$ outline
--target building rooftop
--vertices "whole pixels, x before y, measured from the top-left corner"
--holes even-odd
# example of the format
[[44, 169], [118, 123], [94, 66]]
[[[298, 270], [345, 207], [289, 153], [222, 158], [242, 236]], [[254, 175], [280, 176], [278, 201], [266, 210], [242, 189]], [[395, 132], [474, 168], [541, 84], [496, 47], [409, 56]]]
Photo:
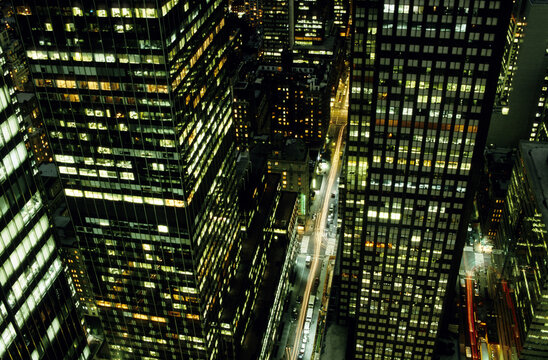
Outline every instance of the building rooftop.
[[485, 155], [488, 171], [490, 175], [489, 180], [493, 188], [494, 194], [496, 197], [503, 198], [506, 196], [514, 162], [515, 150], [508, 148], [487, 148], [485, 151]]
[[17, 94], [16, 92], [16, 97], [19, 103], [23, 103], [23, 102], [31, 100], [36, 97], [35, 96], [34, 93], [22, 92], [18, 92]]
[[40, 165], [39, 168], [40, 175], [44, 177], [53, 178], [57, 179], [58, 175], [57, 168], [54, 163], [47, 163]]
[[307, 152], [307, 148], [305, 142], [300, 139], [288, 139], [285, 144], [284, 153], [284, 158], [288, 160], [301, 161], [306, 159]]
[[280, 160], [293, 161], [306, 161], [308, 153], [308, 149], [306, 145], [302, 139], [287, 139], [283, 144], [279, 143], [275, 146], [273, 146], [273, 152], [270, 158], [275, 158]]
[[348, 345], [348, 332], [349, 330], [347, 326], [341, 325], [333, 321], [328, 321], [326, 325], [326, 332], [324, 338], [324, 345], [322, 346], [321, 357], [328, 359], [345, 359]]
[[275, 215], [275, 226], [278, 228], [286, 228], [290, 221], [292, 215], [296, 200], [297, 202], [298, 192], [293, 192], [286, 191], [282, 192], [276, 214]]

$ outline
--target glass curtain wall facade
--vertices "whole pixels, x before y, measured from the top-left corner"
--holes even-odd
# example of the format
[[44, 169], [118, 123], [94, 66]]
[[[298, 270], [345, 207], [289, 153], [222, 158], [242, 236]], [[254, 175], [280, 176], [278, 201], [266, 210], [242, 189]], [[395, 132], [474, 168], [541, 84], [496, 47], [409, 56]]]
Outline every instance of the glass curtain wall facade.
[[509, 14], [510, 1], [441, 0], [364, 1], [353, 1], [351, 68], [351, 92], [347, 143], [341, 183], [341, 239], [339, 247], [340, 279], [339, 320], [350, 322], [354, 336], [351, 347], [355, 359], [431, 359], [447, 292], [454, 282], [463, 247], [463, 236], [467, 227], [467, 209], [472, 201], [474, 173], [478, 173], [495, 93], [503, 42]]
[[226, 62], [232, 39], [225, 18], [226, 1], [177, 1], [46, 1], [16, 0], [17, 16], [46, 127], [95, 298], [89, 309], [99, 311], [112, 359], [194, 359], [229, 358], [233, 351], [221, 342], [219, 316], [225, 294], [236, 265], [232, 260], [238, 247], [235, 166], [235, 150], [232, 134], [231, 96]]
[[[0, 359], [89, 359], [90, 350], [86, 343], [86, 336], [80, 324], [71, 295], [76, 292], [74, 286], [68, 284], [63, 271], [63, 265], [57, 253], [57, 248], [51, 229], [39, 183], [35, 179], [36, 170], [34, 160], [25, 143], [29, 136], [22, 134], [26, 130], [22, 125], [23, 120], [15, 104], [14, 88], [9, 81], [9, 76], [1, 75], [0, 80], [0, 289]], [[0, 67], [4, 73], [5, 60], [2, 49], [0, 49]]]

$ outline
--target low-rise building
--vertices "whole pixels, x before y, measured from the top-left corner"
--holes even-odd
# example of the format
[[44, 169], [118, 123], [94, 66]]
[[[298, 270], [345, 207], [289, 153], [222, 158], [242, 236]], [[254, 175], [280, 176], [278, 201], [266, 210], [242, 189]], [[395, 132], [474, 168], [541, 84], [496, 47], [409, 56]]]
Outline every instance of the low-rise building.
[[310, 205], [308, 200], [310, 191], [310, 179], [309, 152], [307, 147], [302, 140], [294, 139], [288, 139], [280, 146], [274, 146], [268, 159], [267, 164], [268, 173], [276, 173], [281, 174], [281, 190], [299, 192], [298, 202], [299, 200], [299, 215], [303, 216], [307, 214]]

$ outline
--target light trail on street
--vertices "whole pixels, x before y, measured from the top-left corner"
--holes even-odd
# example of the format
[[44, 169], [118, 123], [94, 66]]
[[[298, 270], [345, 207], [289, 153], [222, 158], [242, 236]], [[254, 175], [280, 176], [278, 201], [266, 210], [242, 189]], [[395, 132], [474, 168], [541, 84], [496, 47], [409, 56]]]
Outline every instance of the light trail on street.
[[308, 305], [310, 295], [315, 278], [316, 271], [318, 267], [323, 233], [324, 233], [325, 227], [333, 185], [337, 176], [340, 158], [340, 153], [343, 137], [345, 125], [339, 128], [337, 141], [335, 149], [332, 153], [332, 160], [324, 198], [322, 199], [320, 216], [316, 216], [314, 224], [314, 231], [311, 239], [314, 248], [311, 265], [298, 319], [290, 359], [294, 360], [297, 358], [300, 348], [301, 336]]
[[475, 328], [475, 319], [474, 314], [473, 283], [472, 279], [469, 274], [466, 279], [466, 293], [467, 297], [466, 302], [467, 307], [468, 323], [471, 347], [472, 359], [476, 360], [479, 359], [477, 350], [476, 341], [477, 338]]

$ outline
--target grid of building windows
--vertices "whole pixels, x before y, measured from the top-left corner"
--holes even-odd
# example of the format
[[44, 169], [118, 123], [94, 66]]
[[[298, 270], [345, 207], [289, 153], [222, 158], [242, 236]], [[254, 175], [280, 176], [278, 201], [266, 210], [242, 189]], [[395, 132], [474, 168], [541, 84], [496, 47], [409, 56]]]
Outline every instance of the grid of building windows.
[[330, 94], [325, 79], [321, 77], [323, 71], [327, 71], [325, 66], [321, 67], [317, 71], [310, 67], [294, 67], [287, 71], [266, 73], [270, 88], [269, 98], [271, 102], [270, 113], [272, 134], [282, 134], [286, 138], [301, 138], [308, 144], [318, 144], [322, 142], [326, 133], [329, 122], [329, 98]]
[[311, 45], [321, 43], [324, 39], [326, 26], [326, 22], [329, 12], [331, 9], [326, 1], [321, 1], [301, 0], [295, 2], [294, 8], [295, 8], [294, 15], [295, 19], [294, 40], [295, 45]]
[[22, 1], [17, 1], [18, 19], [52, 149], [93, 291], [94, 303], [84, 308], [98, 310], [112, 358], [174, 359], [230, 357], [234, 350], [224, 346], [220, 334], [219, 310], [235, 267], [232, 258], [238, 247], [235, 168], [235, 150], [232, 134], [231, 98], [226, 63], [232, 37], [224, 16], [226, 2], [222, 0], [186, 2], [171, 0], [157, 2], [129, 1]]
[[334, 20], [334, 25], [338, 28], [340, 36], [347, 36], [348, 27], [349, 11], [350, 5], [348, 1], [340, 0], [333, 0]]
[[[57, 252], [57, 248], [51, 229], [40, 187], [35, 180], [36, 169], [31, 153], [27, 152], [26, 136], [23, 136], [24, 129], [19, 109], [15, 108], [16, 100], [13, 89], [2, 67], [4, 75], [0, 76], [0, 285], [1, 289], [0, 302], [0, 358], [16, 359], [88, 359], [90, 355], [84, 332], [79, 322], [71, 295], [75, 290], [73, 285], [69, 286], [63, 272], [63, 266]], [[3, 68], [5, 62], [3, 52], [0, 48], [0, 64]]]
[[263, 38], [261, 56], [266, 62], [275, 63], [280, 63], [283, 50], [289, 49], [292, 41], [293, 34], [290, 34], [290, 29], [294, 29], [293, 9], [290, 10], [290, 1], [280, 0], [268, 0], [262, 2], [261, 7], [262, 14], [260, 22], [262, 26]]
[[484, 145], [500, 62], [493, 61], [502, 54], [504, 21], [510, 12], [508, 1], [436, 0], [354, 1], [348, 135], [341, 193], [341, 242], [338, 259], [341, 264], [339, 314], [341, 320], [352, 321], [354, 359], [430, 359], [449, 285], [454, 281], [454, 268], [462, 250], [462, 236], [466, 229], [466, 210], [471, 201], [471, 180]]

